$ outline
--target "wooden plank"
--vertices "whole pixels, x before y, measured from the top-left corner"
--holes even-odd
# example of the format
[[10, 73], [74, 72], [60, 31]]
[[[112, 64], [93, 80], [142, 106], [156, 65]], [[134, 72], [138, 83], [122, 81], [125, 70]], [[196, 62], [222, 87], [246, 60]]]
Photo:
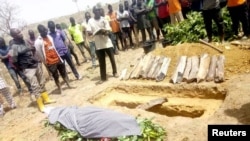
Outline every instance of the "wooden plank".
[[171, 60], [171, 58], [168, 58], [164, 57], [162, 66], [160, 71], [156, 78], [157, 83], [158, 82], [164, 80], [164, 79], [167, 75], [168, 68], [170, 64]]
[[187, 56], [181, 56], [179, 60], [175, 71], [171, 78], [170, 82], [171, 82], [175, 84], [176, 83], [180, 83], [182, 81], [183, 77], [184, 70], [186, 65]]
[[126, 75], [127, 71], [126, 67], [125, 69], [123, 69], [119, 77], [119, 80], [125, 80]]
[[192, 59], [193, 58], [189, 57], [188, 56], [186, 65], [183, 76], [183, 81], [187, 81], [190, 73], [191, 72], [192, 64]]
[[202, 55], [201, 55], [200, 59], [200, 63], [199, 68], [197, 75], [197, 81], [198, 83], [203, 81], [205, 80], [209, 70], [210, 60], [210, 56], [206, 53]]
[[197, 80], [197, 75], [199, 68], [199, 57], [197, 56], [192, 56], [191, 59], [191, 69], [187, 82], [189, 83], [193, 82]]
[[210, 82], [208, 81], [214, 81], [215, 74], [216, 70], [217, 62], [217, 57], [218, 59], [217, 55], [213, 55], [211, 58], [211, 60], [209, 68], [208, 74], [206, 78], [206, 81]]
[[152, 78], [154, 72], [157, 66], [158, 62], [160, 58], [160, 56], [156, 56], [154, 61], [152, 67], [147, 75], [147, 78]]
[[146, 78], [146, 75], [145, 77], [146, 73], [146, 70], [148, 66], [150, 63], [152, 57], [154, 57], [150, 54], [147, 54], [144, 59], [143, 62], [143, 66], [141, 71], [139, 75], [143, 78]]
[[152, 56], [148, 64], [146, 69], [144, 70], [144, 74], [141, 76], [145, 79], [146, 79], [149, 72], [153, 65], [155, 58], [155, 56]]
[[134, 71], [131, 78], [134, 79], [135, 79], [139, 78], [139, 74], [142, 68], [143, 64], [143, 60], [145, 56], [142, 58], [141, 58], [138, 65]]
[[152, 79], [156, 79], [156, 78], [160, 71], [161, 67], [163, 63], [164, 57], [160, 57], [160, 59], [155, 70], [153, 74]]
[[219, 83], [224, 82], [224, 68], [225, 56], [223, 55], [219, 55], [217, 62], [216, 72], [214, 81], [216, 82], [214, 83]]
[[139, 65], [141, 60], [142, 59], [144, 55], [140, 57], [139, 57], [136, 63], [136, 66], [135, 64], [133, 68], [130, 72], [129, 75], [127, 75], [125, 79], [127, 80], [133, 77], [133, 74]]
[[152, 107], [160, 105], [168, 101], [168, 99], [166, 98], [159, 98], [151, 100], [149, 102], [141, 104], [136, 107], [136, 109], [140, 109], [145, 110], [152, 108]]

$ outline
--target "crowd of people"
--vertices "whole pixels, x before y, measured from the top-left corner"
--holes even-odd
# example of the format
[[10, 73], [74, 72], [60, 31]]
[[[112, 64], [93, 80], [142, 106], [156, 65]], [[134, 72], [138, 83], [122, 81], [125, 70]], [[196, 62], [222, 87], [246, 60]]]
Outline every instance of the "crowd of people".
[[[53, 79], [60, 93], [63, 93], [59, 79], [60, 75], [69, 88], [74, 88], [70, 83], [66, 68], [66, 64], [69, 66], [77, 81], [83, 78], [73, 62], [72, 57], [74, 57], [77, 65], [80, 66], [81, 64], [77, 55], [75, 52], [73, 42], [75, 43], [84, 59], [83, 63], [91, 60], [92, 68], [97, 68], [96, 59], [98, 60], [100, 71], [100, 81], [96, 84], [101, 84], [107, 80], [106, 67], [106, 55], [109, 57], [113, 72], [113, 77], [118, 77], [118, 72], [115, 59], [115, 55], [119, 55], [119, 51], [125, 51], [131, 48], [137, 47], [142, 43], [148, 40], [158, 40], [168, 32], [162, 28], [167, 24], [176, 24], [185, 20], [189, 11], [202, 11], [206, 32], [207, 30], [208, 41], [212, 42], [212, 19], [217, 24], [221, 43], [224, 39], [224, 34], [223, 19], [221, 13], [221, 8], [226, 5], [229, 11], [232, 21], [232, 29], [236, 37], [239, 37], [239, 25], [242, 24], [244, 37], [249, 37], [250, 32], [249, 27], [249, 0], [157, 0], [125, 0], [124, 3], [120, 3], [118, 10], [113, 10], [112, 5], [107, 5], [108, 12], [106, 14], [104, 8], [99, 5], [94, 6], [92, 10], [94, 16], [92, 18], [90, 12], [85, 12], [84, 15], [85, 20], [81, 24], [77, 23], [73, 17], [69, 18], [70, 26], [66, 29], [62, 29], [61, 25], [52, 21], [48, 21], [47, 26], [40, 24], [36, 27], [40, 35], [36, 36], [33, 30], [28, 31], [29, 38], [24, 39], [22, 32], [16, 28], [10, 28], [10, 34], [12, 38], [7, 46], [4, 38], [0, 37], [0, 57], [14, 82], [17, 88], [18, 92], [21, 96], [23, 89], [19, 81], [19, 77], [23, 80], [28, 89], [32, 101], [36, 101], [39, 109], [42, 113], [44, 110], [44, 104], [54, 103], [55, 101], [49, 98], [48, 92], [45, 87], [46, 82], [44, 78], [43, 65]], [[0, 91], [9, 103], [11, 108], [16, 108], [16, 104], [4, 79], [0, 75]], [[2, 99], [0, 101], [0, 115], [4, 114]], [[85, 50], [89, 53], [90, 58], [86, 57]], [[141, 35], [142, 41], [139, 40], [139, 32]]]

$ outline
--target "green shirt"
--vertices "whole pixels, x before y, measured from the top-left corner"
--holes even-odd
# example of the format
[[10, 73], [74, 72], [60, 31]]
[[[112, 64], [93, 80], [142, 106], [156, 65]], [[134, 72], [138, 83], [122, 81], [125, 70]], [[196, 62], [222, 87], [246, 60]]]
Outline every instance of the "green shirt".
[[147, 17], [150, 21], [154, 19], [155, 17], [156, 19], [156, 14], [154, 6], [154, 0], [147, 0], [147, 8], [153, 8], [148, 14], [147, 12]]
[[78, 44], [82, 42], [84, 42], [84, 40], [82, 30], [82, 26], [79, 24], [74, 25], [76, 26], [69, 26], [68, 30], [71, 36], [72, 36], [75, 43]]

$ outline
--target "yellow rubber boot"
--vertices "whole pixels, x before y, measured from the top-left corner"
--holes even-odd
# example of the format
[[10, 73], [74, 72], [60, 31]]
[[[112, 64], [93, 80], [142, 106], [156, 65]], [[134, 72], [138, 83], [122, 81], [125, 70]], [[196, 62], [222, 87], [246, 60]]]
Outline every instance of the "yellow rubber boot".
[[49, 97], [48, 93], [46, 91], [42, 93], [41, 96], [43, 100], [44, 104], [46, 104], [55, 103], [56, 101], [55, 100], [51, 100]]
[[38, 107], [41, 112], [44, 112], [45, 108], [44, 106], [42, 97], [38, 97], [40, 98], [37, 98], [37, 103]]

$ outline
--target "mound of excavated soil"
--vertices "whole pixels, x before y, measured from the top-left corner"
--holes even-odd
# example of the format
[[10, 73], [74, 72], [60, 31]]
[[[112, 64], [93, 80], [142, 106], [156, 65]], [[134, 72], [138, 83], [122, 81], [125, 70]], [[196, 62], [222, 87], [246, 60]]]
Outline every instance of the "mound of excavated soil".
[[[157, 49], [152, 52], [154, 55], [161, 55], [166, 56], [171, 58], [172, 60], [169, 67], [168, 73], [168, 77], [171, 77], [176, 67], [178, 60], [180, 56], [188, 56], [202, 55], [203, 53], [207, 53], [210, 55], [219, 54], [219, 52], [209, 46], [198, 43], [185, 43], [180, 45], [174, 46], [168, 46], [165, 48], [158, 47]], [[226, 59], [225, 62], [225, 75], [226, 79], [232, 76], [240, 74], [249, 73], [250, 71], [250, 51], [248, 50], [241, 49], [238, 47], [233, 45], [225, 44], [223, 45], [218, 45], [217, 47], [225, 52], [222, 53], [224, 54]], [[229, 47], [231, 49], [225, 49]]]

